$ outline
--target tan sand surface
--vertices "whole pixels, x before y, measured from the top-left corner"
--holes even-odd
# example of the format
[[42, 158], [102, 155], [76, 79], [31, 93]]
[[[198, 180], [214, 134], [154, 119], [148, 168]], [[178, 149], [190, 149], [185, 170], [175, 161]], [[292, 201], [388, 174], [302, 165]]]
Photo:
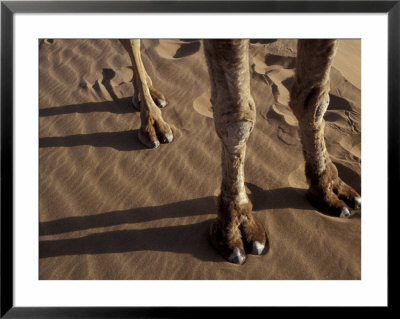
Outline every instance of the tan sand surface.
[[[164, 118], [171, 126], [175, 135], [174, 143], [153, 150], [145, 149], [138, 140], [137, 131], [140, 125], [139, 113], [132, 108], [130, 100], [133, 92], [132, 69], [128, 55], [117, 40], [40, 40], [40, 108], [39, 112], [40, 136], [39, 279], [350, 279], [361, 279], [361, 216], [359, 210], [349, 219], [334, 218], [318, 212], [305, 200], [306, 184], [302, 152], [297, 130], [298, 125], [288, 106], [290, 88], [293, 82], [296, 48], [296, 40], [251, 40], [252, 91], [257, 107], [257, 123], [248, 143], [245, 171], [246, 185], [257, 216], [265, 227], [270, 242], [263, 256], [250, 256], [243, 266], [228, 263], [211, 247], [208, 238], [208, 229], [216, 214], [216, 197], [219, 193], [220, 175], [220, 143], [215, 132], [210, 102], [209, 79], [201, 42], [196, 40], [142, 40], [142, 55], [146, 68], [156, 87], [168, 97], [169, 105], [163, 111]], [[331, 73], [331, 104], [325, 116], [327, 148], [343, 179], [361, 193], [361, 42], [357, 40], [340, 40], [338, 54]]]

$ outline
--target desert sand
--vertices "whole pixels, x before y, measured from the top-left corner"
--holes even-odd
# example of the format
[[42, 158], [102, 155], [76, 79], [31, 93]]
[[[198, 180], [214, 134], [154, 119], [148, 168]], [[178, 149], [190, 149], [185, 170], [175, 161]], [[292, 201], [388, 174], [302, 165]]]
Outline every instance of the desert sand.
[[[156, 87], [166, 95], [169, 105], [162, 111], [164, 118], [171, 126], [175, 135], [173, 143], [150, 150], [141, 145], [137, 137], [141, 116], [131, 106], [133, 72], [128, 55], [117, 40], [43, 39], [39, 41], [40, 62], [39, 158], [39, 280], [107, 279], [112, 280], [155, 279], [192, 280], [259, 279], [290, 280], [361, 279], [361, 211], [353, 211], [352, 217], [343, 219], [325, 215], [315, 209], [305, 198], [307, 186], [297, 122], [288, 105], [295, 67], [296, 40], [251, 40], [251, 77], [252, 93], [257, 106], [257, 122], [247, 145], [245, 180], [249, 196], [253, 203], [254, 213], [265, 227], [269, 243], [263, 255], [249, 257], [243, 266], [228, 263], [211, 246], [208, 239], [208, 229], [216, 214], [216, 198], [221, 180], [220, 167], [220, 143], [215, 132], [210, 101], [210, 84], [201, 41], [185, 39], [142, 40], [142, 53], [144, 64]], [[342, 179], [361, 193], [361, 40], [340, 40], [338, 53], [331, 72], [331, 103], [325, 116], [327, 149]]]

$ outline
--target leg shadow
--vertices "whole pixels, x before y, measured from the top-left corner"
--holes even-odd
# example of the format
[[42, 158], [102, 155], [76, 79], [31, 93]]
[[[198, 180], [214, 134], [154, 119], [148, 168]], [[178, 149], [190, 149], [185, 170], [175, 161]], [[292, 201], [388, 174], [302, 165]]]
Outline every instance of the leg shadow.
[[207, 214], [212, 214], [216, 213], [216, 197], [210, 197], [203, 198], [184, 201], [160, 206], [138, 208], [126, 210], [115, 211], [85, 216], [69, 217], [53, 221], [45, 222], [40, 222], [39, 227], [39, 236], [60, 234], [63, 233], [98, 228], [127, 224], [141, 223], [166, 218], [178, 218], [190, 216], [195, 216]]
[[259, 43], [262, 44], [266, 44], [273, 43], [277, 41], [277, 39], [250, 39], [250, 43], [253, 44]]
[[70, 147], [87, 145], [97, 147], [110, 147], [120, 151], [131, 151], [148, 149], [138, 140], [138, 130], [129, 130], [131, 131], [112, 132], [108, 132], [85, 134], [81, 134], [58, 137], [44, 137], [39, 139], [39, 148], [54, 147]]
[[[208, 261], [224, 261], [222, 257], [212, 249], [209, 242], [208, 233], [212, 219], [200, 223], [135, 230], [123, 230], [99, 232], [78, 238], [55, 240], [40, 240], [39, 245], [39, 257], [44, 258], [69, 255], [94, 254], [119, 253], [137, 251], [158, 251], [191, 254], [198, 259]], [[39, 230], [40, 235], [49, 235], [80, 230], [105, 227], [109, 226], [133, 223], [138, 223], [165, 218], [177, 218], [181, 217], [215, 213], [216, 207], [216, 197], [206, 197], [199, 199], [191, 200], [157, 207], [141, 208], [131, 210], [111, 212], [97, 215], [67, 218], [55, 221], [40, 223]]]
[[[208, 232], [213, 218], [200, 223], [143, 229], [109, 231], [101, 232], [73, 239], [41, 240], [39, 244], [39, 257], [44, 258], [68, 255], [116, 253], [136, 251], [158, 251], [190, 254], [201, 260], [223, 262], [223, 258], [214, 250], [209, 242]], [[90, 229], [101, 228], [118, 225], [140, 223], [167, 218], [181, 218], [209, 214], [216, 215], [216, 197], [206, 197], [154, 207], [140, 208], [96, 214], [88, 216], [70, 217], [48, 222], [41, 222], [39, 226], [39, 232], [41, 236], [45, 236]], [[285, 188], [266, 191], [251, 183], [247, 183], [248, 188], [252, 191], [251, 197], [255, 211], [276, 208], [286, 208], [309, 209], [313, 207], [304, 199], [305, 189]]]
[[264, 190], [256, 185], [251, 183], [246, 183], [246, 185], [251, 192], [249, 196], [253, 204], [253, 210], [255, 211], [272, 209], [276, 209], [293, 208], [302, 210], [313, 209], [313, 206], [306, 200], [305, 195], [307, 190], [305, 189], [289, 187], [282, 188], [270, 190]]
[[44, 258], [71, 255], [94, 254], [119, 253], [138, 251], [151, 251], [172, 252], [186, 254], [191, 254], [198, 259], [206, 261], [225, 261], [211, 247], [208, 238], [208, 232], [212, 219], [204, 222], [195, 224], [165, 227], [161, 228], [152, 228], [140, 230], [125, 230], [111, 231], [93, 234], [78, 238], [71, 239], [51, 240], [41, 240], [39, 244], [39, 258]]
[[173, 57], [174, 58], [180, 58], [188, 56], [193, 54], [199, 51], [201, 45], [200, 40], [183, 40], [187, 43], [182, 44], [176, 52]]
[[352, 109], [352, 107], [350, 103], [345, 99], [341, 97], [331, 94], [329, 94], [329, 98], [330, 100], [328, 110], [344, 110], [351, 111]]
[[339, 176], [345, 183], [352, 187], [360, 194], [361, 194], [361, 176], [353, 170], [342, 164], [337, 162], [334, 162], [334, 163], [338, 170]]
[[110, 69], [103, 69], [103, 73], [102, 71], [103, 76], [102, 83], [110, 95], [113, 100], [114, 101], [118, 101], [119, 99], [115, 93], [111, 84], [111, 79], [115, 77], [116, 74], [114, 70]]
[[112, 101], [98, 102], [86, 103], [74, 105], [69, 105], [57, 107], [44, 108], [39, 110], [39, 116], [41, 117], [59, 115], [77, 113], [105, 112], [120, 114], [133, 113], [138, 111], [132, 106], [131, 97], [126, 97], [128, 98], [123, 98]]

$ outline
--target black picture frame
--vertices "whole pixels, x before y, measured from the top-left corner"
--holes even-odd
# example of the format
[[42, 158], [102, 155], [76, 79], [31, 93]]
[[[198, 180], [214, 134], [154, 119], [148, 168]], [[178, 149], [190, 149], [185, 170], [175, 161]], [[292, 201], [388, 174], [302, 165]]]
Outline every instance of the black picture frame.
[[[219, 308], [199, 308], [173, 307], [135, 308], [125, 307], [121, 308], [99, 307], [33, 307], [27, 308], [14, 306], [13, 297], [13, 163], [13, 22], [15, 13], [98, 13], [142, 12], [183, 13], [200, 12], [213, 13], [232, 12], [299, 13], [388, 13], [388, 19], [388, 137], [388, 218], [392, 218], [389, 213], [398, 213], [399, 159], [399, 111], [400, 83], [399, 79], [400, 67], [400, 0], [396, 1], [1, 1], [1, 282], [1, 317], [10, 318], [150, 318], [170, 318], [199, 316], [209, 312], [216, 316], [227, 316], [231, 309]], [[235, 308], [234, 315], [246, 316], [256, 308]], [[284, 309], [298, 316], [309, 310], [308, 308], [292, 308]], [[388, 246], [390, 252], [390, 229], [394, 223], [388, 222]], [[389, 293], [388, 306], [382, 309], [390, 309], [392, 302]], [[388, 253], [389, 265], [391, 260]]]

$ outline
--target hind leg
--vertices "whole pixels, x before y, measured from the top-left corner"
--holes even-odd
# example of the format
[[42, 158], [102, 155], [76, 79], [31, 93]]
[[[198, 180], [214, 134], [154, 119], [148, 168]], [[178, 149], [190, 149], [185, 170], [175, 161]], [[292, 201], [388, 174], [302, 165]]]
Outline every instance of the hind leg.
[[230, 262], [241, 264], [246, 260], [246, 252], [261, 254], [266, 244], [266, 237], [264, 229], [260, 222], [253, 216], [251, 203], [245, 191], [244, 178], [244, 168], [246, 144], [254, 125], [255, 119], [255, 105], [250, 93], [250, 83], [248, 57], [248, 42], [240, 40], [209, 40], [204, 42], [206, 56], [211, 78], [211, 97], [213, 106], [216, 131], [221, 140], [222, 148], [222, 180], [221, 191], [218, 201], [218, 215], [210, 230], [211, 242], [218, 252]]
[[291, 93], [291, 107], [299, 122], [299, 130], [303, 148], [303, 152], [306, 164], [306, 175], [309, 186], [307, 197], [314, 206], [324, 212], [338, 216], [345, 217], [350, 215], [350, 208], [357, 208], [361, 206], [361, 197], [355, 190], [340, 179], [337, 169], [330, 159], [325, 145], [324, 134], [325, 122], [323, 118], [329, 103], [329, 77], [332, 62], [336, 52], [337, 40], [299, 40], [295, 81]]
[[141, 123], [141, 127], [139, 131], [139, 140], [146, 146], [150, 148], [156, 148], [162, 143], [170, 143], [173, 139], [172, 131], [168, 124], [163, 119], [159, 107], [163, 107], [167, 104], [164, 96], [157, 90], [153, 87], [152, 82], [145, 69], [140, 54], [140, 40], [127, 40], [125, 39], [120, 41], [129, 54], [134, 70], [134, 84], [135, 92], [133, 98], [134, 107], [140, 108]]

